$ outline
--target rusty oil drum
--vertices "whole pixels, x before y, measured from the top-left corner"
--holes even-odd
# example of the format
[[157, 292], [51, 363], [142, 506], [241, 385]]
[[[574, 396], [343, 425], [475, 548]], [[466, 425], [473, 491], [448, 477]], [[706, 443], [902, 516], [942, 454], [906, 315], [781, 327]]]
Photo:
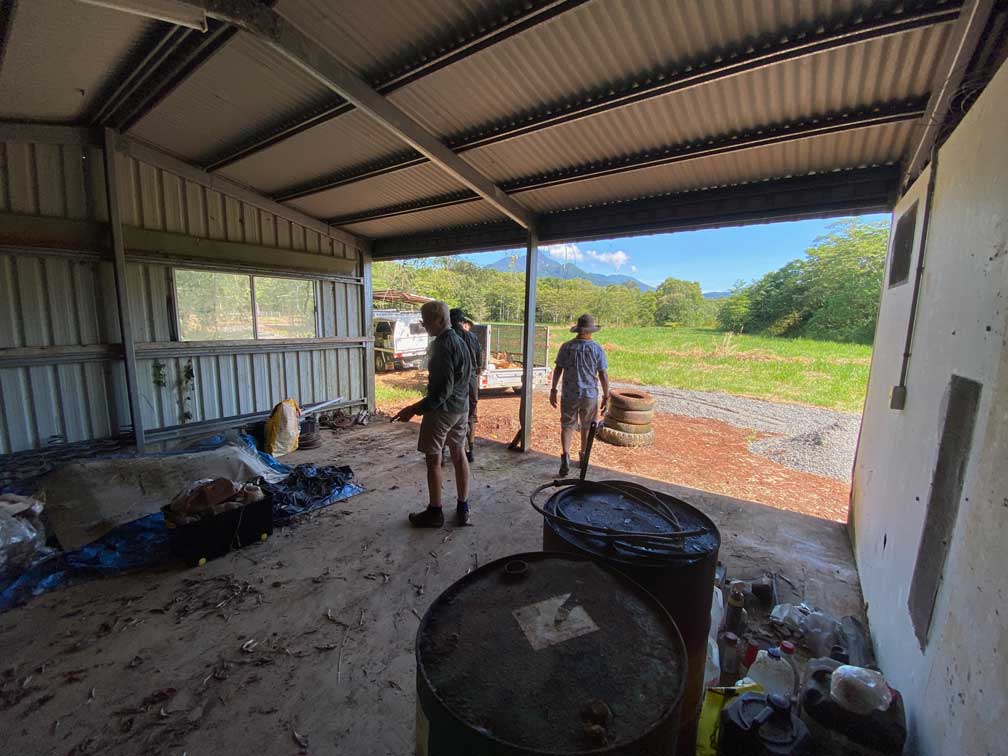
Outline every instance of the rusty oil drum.
[[511, 556], [489, 563], [456, 582], [435, 600], [422, 619], [416, 638], [417, 682], [417, 756], [520, 756], [593, 754], [599, 756], [669, 756], [675, 752], [679, 707], [685, 684], [685, 647], [675, 624], [657, 600], [623, 574], [582, 556], [536, 552]]
[[[705, 664], [713, 588], [721, 536], [714, 522], [698, 509], [672, 496], [624, 481], [558, 481], [541, 488], [533, 496], [553, 486], [560, 486], [539, 510], [544, 516], [543, 551], [575, 553], [595, 559], [619, 570], [641, 585], [658, 599], [673, 618], [685, 642], [688, 659], [688, 679], [681, 709], [678, 754], [694, 754], [699, 717], [703, 702]], [[614, 532], [659, 534], [659, 540], [611, 537]], [[677, 531], [690, 534], [680, 538], [668, 538]], [[673, 514], [671, 523], [666, 512]]]

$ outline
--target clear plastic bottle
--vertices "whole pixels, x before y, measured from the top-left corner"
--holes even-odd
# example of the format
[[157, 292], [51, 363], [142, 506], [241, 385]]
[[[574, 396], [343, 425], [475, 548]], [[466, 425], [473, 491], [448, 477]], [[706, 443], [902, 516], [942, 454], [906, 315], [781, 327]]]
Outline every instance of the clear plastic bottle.
[[747, 676], [756, 682], [769, 694], [776, 693], [790, 699], [793, 693], [795, 685], [795, 673], [791, 665], [783, 659], [780, 649], [775, 647], [768, 650], [760, 650], [755, 661], [749, 669]]
[[782, 657], [791, 667], [794, 674], [794, 681], [793, 695], [797, 698], [800, 688], [800, 684], [801, 677], [795, 655], [796, 648], [793, 642], [789, 641], [783, 641], [780, 646]]

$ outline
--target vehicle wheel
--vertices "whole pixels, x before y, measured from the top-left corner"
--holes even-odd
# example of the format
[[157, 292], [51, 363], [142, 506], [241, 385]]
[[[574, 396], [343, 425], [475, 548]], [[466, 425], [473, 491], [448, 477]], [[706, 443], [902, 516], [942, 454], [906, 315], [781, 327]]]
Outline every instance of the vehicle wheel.
[[653, 432], [653, 426], [649, 424], [638, 425], [626, 423], [611, 419], [607, 415], [604, 423], [604, 427], [620, 432], [632, 434], [641, 434]]
[[610, 392], [609, 403], [611, 407], [617, 408], [622, 410], [637, 411], [651, 411], [654, 407], [654, 400], [652, 396], [645, 391], [612, 389]]
[[387, 368], [386, 365], [386, 359], [384, 353], [378, 353], [375, 357], [375, 368], [377, 372], [385, 372]]
[[653, 419], [653, 410], [639, 411], [626, 410], [614, 407], [609, 407], [605, 416], [615, 421], [635, 425], [646, 425], [651, 423]]
[[648, 446], [653, 444], [655, 435], [653, 430], [643, 433], [626, 433], [615, 430], [608, 427], [603, 427], [597, 431], [596, 439], [612, 445], [623, 447], [639, 447]]
[[510, 388], [515, 394], [519, 394], [519, 396], [522, 392], [522, 387], [520, 386], [514, 386]]

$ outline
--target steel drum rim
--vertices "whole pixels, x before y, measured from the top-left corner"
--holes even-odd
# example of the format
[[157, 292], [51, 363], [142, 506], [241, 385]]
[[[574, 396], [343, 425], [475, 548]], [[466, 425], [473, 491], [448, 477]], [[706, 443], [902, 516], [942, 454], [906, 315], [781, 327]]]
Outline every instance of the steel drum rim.
[[[491, 742], [536, 756], [604, 756], [618, 749], [632, 746], [667, 724], [670, 717], [681, 709], [689, 676], [689, 662], [688, 651], [678, 626], [666, 608], [653, 594], [631, 578], [619, 571], [588, 557], [564, 552], [538, 551], [512, 554], [484, 564], [453, 583], [434, 600], [425, 612], [418, 626], [414, 642], [414, 654], [416, 661], [418, 678], [422, 678], [430, 695], [454, 723], [469, 730], [476, 731], [476, 727], [463, 719], [446, 704], [433, 685], [422, 662], [420, 652], [422, 634], [428, 626], [433, 612], [440, 603], [455, 594], [463, 583], [469, 582], [477, 575], [491, 573], [498, 569], [502, 570], [507, 563], [520, 559], [526, 563], [557, 558], [572, 561], [589, 563], [621, 582], [651, 604], [672, 631], [672, 639], [681, 660], [682, 670], [674, 698], [652, 725], [637, 733], [632, 740], [608, 744], [602, 748], [572, 751], [548, 751], [531, 748], [499, 738], [487, 732], [480, 732], [480, 736]], [[419, 699], [416, 704], [422, 708]]]

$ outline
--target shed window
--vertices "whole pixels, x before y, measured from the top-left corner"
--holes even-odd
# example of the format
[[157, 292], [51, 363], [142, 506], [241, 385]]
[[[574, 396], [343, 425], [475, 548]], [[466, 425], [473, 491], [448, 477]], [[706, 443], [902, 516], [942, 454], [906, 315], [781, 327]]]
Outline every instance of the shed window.
[[897, 222], [895, 233], [893, 237], [890, 269], [888, 287], [892, 288], [908, 281], [913, 254], [914, 240], [916, 226], [917, 202], [914, 202], [909, 209], [902, 214]]
[[250, 276], [207, 271], [177, 270], [175, 274], [176, 296], [180, 340], [185, 341], [230, 340], [245, 340], [254, 338]]
[[278, 338], [308, 338], [316, 336], [315, 286], [313, 282], [305, 280], [261, 277], [254, 277], [256, 310], [257, 338], [263, 339]]
[[311, 280], [258, 276], [210, 271], [177, 269], [174, 273], [179, 338], [183, 341], [201, 341], [310, 338], [317, 336], [316, 309], [316, 284]]

